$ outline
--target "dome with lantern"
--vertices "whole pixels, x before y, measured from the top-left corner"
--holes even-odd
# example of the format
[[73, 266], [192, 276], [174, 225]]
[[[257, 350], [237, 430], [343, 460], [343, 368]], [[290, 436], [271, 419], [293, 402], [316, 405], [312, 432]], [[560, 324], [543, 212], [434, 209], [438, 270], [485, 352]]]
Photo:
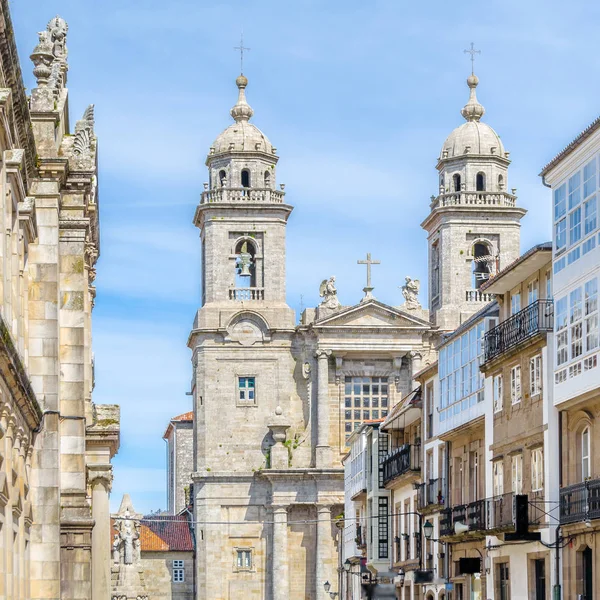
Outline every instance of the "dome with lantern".
[[462, 116], [467, 121], [452, 131], [444, 143], [440, 155], [440, 160], [462, 157], [467, 154], [489, 156], [498, 156], [502, 158], [506, 158], [504, 146], [499, 136], [492, 127], [480, 120], [485, 113], [485, 108], [477, 101], [476, 90], [479, 80], [473, 73], [467, 80], [467, 84], [470, 89], [470, 96], [468, 101], [461, 111]]
[[230, 113], [235, 122], [222, 132], [215, 140], [210, 149], [210, 156], [240, 152], [259, 152], [274, 156], [276, 150], [267, 137], [259, 128], [249, 122], [253, 114], [253, 110], [247, 102], [245, 95], [248, 79], [242, 74], [235, 80], [239, 91], [237, 103], [232, 108]]

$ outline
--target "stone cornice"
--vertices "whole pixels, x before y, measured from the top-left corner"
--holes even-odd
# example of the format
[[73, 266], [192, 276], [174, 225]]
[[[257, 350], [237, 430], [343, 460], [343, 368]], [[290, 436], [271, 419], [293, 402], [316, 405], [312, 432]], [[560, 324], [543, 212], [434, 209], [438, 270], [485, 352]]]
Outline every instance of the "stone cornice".
[[42, 412], [19, 354], [13, 341], [12, 336], [2, 316], [0, 316], [0, 373], [13, 393], [22, 414], [29, 428], [36, 429], [41, 422]]
[[108, 464], [87, 464], [87, 475], [88, 483], [93, 487], [98, 484], [103, 485], [108, 493], [111, 491], [113, 479], [113, 472], [112, 465]]

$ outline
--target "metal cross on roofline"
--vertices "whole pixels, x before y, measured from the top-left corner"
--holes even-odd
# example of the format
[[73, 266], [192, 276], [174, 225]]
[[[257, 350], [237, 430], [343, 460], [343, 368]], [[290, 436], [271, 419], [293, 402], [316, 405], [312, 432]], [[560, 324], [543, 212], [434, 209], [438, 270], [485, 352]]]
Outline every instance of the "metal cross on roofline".
[[371, 266], [381, 264], [379, 260], [375, 260], [371, 258], [371, 254], [367, 253], [366, 260], [358, 260], [357, 264], [361, 265], [363, 264], [367, 266], [367, 284], [365, 288], [363, 288], [365, 295], [361, 302], [373, 298], [372, 294], [373, 288], [371, 284]]
[[481, 51], [474, 48], [474, 44], [472, 41], [470, 45], [470, 49], [465, 49], [463, 53], [467, 53], [471, 55], [470, 59], [472, 63], [472, 76], [474, 73], [474, 66], [475, 54], [481, 54]]
[[240, 73], [243, 74], [243, 59], [244, 51], [248, 51], [252, 49], [249, 48], [244, 46], [243, 39], [243, 32], [241, 33], [241, 37], [240, 46], [238, 47], [234, 47], [234, 50], [239, 50], [240, 52], [240, 58], [241, 68]]

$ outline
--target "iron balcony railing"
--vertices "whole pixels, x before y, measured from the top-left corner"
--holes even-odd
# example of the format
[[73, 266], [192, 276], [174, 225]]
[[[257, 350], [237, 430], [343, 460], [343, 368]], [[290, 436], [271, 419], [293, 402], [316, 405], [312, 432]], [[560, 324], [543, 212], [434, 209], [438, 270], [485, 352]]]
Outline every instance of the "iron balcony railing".
[[440, 531], [440, 536], [451, 536], [456, 534], [455, 527], [457, 523], [468, 527], [468, 532], [487, 532], [513, 528], [515, 524], [515, 494], [512, 492], [464, 504], [457, 505], [441, 510]]
[[560, 489], [560, 523], [565, 524], [595, 519], [600, 519], [600, 479], [589, 480]]
[[410, 471], [420, 471], [421, 465], [420, 452], [421, 444], [415, 445], [405, 444], [393, 451], [384, 458], [382, 462], [383, 472], [383, 483], [384, 485], [396, 478]]
[[525, 308], [501, 323], [486, 333], [484, 342], [486, 363], [541, 332], [553, 330], [554, 305], [552, 299], [542, 299], [531, 303]]
[[445, 494], [445, 480], [442, 478], [437, 478], [435, 479], [431, 479], [427, 482], [418, 485], [417, 490], [417, 495], [418, 509], [421, 510], [436, 506], [443, 506], [445, 501], [444, 492]]

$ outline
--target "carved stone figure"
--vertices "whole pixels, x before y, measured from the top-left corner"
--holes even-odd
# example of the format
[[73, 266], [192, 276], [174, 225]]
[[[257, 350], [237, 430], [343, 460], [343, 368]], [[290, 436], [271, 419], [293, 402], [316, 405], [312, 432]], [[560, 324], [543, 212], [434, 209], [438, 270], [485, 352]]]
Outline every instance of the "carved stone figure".
[[337, 296], [337, 290], [335, 284], [335, 276], [331, 276], [329, 280], [323, 280], [320, 286], [320, 291], [319, 289], [320, 297], [323, 299], [320, 305], [330, 309], [335, 309], [339, 307], [340, 303]]
[[123, 560], [124, 564], [129, 565], [134, 563], [135, 554], [134, 549], [137, 540], [139, 540], [139, 523], [132, 519], [129, 510], [127, 510], [119, 521], [117, 526], [120, 544], [123, 548]]
[[239, 275], [243, 277], [250, 277], [251, 273], [250, 269], [252, 265], [252, 255], [248, 251], [248, 243], [245, 241], [242, 245], [241, 250], [239, 256], [239, 260], [238, 267], [240, 270]]
[[66, 39], [68, 30], [68, 26], [65, 20], [57, 16], [50, 20], [47, 26], [47, 30], [50, 34], [50, 38], [53, 44], [53, 53], [56, 58], [65, 61], [67, 56]]
[[114, 538], [112, 545], [112, 551], [113, 561], [116, 565], [120, 563], [120, 547], [121, 543], [120, 539], [119, 534], [115, 533]]
[[405, 307], [410, 310], [413, 310], [421, 308], [418, 298], [419, 291], [420, 287], [420, 281], [407, 276], [405, 279], [405, 284], [402, 288], [402, 293], [405, 299]]

